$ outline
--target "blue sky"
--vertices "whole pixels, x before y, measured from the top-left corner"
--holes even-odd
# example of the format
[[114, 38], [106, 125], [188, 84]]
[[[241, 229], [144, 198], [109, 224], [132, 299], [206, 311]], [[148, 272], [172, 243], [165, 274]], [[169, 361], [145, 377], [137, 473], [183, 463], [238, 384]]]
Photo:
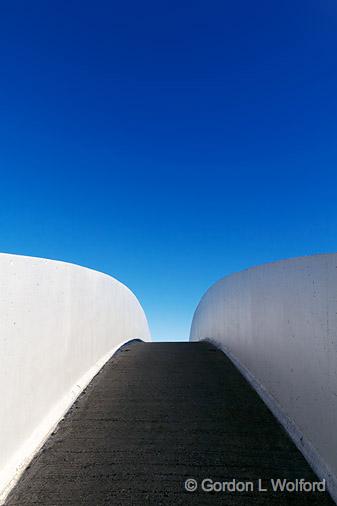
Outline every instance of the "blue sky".
[[259, 1], [157, 2], [11, 1], [0, 6], [0, 251], [60, 259], [104, 271], [126, 283], [138, 296], [148, 316], [154, 339], [187, 339], [194, 308], [209, 285], [228, 273], [261, 263], [300, 255], [337, 251], [337, 56], [337, 5], [335, 0], [286, 0], [282, 2]]

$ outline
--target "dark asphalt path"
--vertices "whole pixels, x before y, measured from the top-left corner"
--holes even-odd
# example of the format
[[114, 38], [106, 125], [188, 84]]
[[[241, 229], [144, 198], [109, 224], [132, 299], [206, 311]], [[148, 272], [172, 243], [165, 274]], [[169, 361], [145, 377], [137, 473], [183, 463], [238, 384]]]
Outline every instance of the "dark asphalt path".
[[[259, 477], [265, 480], [276, 478], [318, 480], [296, 448], [262, 401], [224, 354], [208, 343], [146, 343], [136, 342], [125, 346], [106, 365], [76, 402], [24, 474], [6, 502], [8, 506], [40, 505], [47, 506], [84, 506], [209, 505], [321, 505], [334, 504], [327, 494], [255, 492], [211, 493], [200, 491], [201, 479], [208, 478], [217, 481], [252, 481], [255, 487]], [[194, 478], [200, 483], [197, 493], [184, 491], [184, 480]]]

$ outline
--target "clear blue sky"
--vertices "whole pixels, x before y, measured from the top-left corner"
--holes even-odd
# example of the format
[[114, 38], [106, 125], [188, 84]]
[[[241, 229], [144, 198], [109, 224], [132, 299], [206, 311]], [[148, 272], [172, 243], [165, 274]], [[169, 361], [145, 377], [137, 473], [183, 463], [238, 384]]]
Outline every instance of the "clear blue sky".
[[153, 335], [157, 339], [187, 339], [194, 309], [204, 291], [221, 276], [250, 266], [282, 258], [337, 250], [337, 4], [335, 0], [235, 1], [125, 1], [9, 1], [0, 5], [0, 154], [1, 176], [0, 199], [0, 251], [59, 259], [105, 271], [125, 283], [137, 294], [148, 316]]

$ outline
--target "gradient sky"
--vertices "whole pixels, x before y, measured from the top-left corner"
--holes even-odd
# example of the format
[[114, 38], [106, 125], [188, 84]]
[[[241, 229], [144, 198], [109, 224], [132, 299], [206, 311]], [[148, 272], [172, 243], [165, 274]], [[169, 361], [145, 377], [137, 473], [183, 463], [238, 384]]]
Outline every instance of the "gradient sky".
[[106, 272], [128, 285], [137, 295], [146, 311], [154, 339], [187, 339], [193, 312], [204, 291], [220, 277], [256, 264], [299, 255], [337, 251], [337, 4], [335, 0], [233, 1], [125, 1], [9, 1], [0, 5], [0, 251], [65, 260]]

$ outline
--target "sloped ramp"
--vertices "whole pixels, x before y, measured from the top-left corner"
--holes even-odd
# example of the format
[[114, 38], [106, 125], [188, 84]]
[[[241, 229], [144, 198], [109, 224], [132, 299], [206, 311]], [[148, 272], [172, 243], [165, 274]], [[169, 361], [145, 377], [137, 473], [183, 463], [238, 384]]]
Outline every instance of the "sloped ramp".
[[[259, 397], [225, 355], [208, 343], [149, 343], [135, 342], [123, 347], [106, 365], [79, 398], [26, 471], [6, 502], [8, 506], [40, 505], [47, 506], [154, 505], [269, 505], [334, 505], [328, 493], [273, 491], [271, 479], [288, 479], [290, 484], [302, 479], [312, 483], [319, 481], [295, 446]], [[186, 491], [184, 483], [191, 478], [197, 481], [197, 491]], [[221, 486], [214, 482], [225, 483], [225, 491], [209, 491], [204, 489]], [[267, 491], [258, 491], [258, 479]], [[186, 488], [194, 488], [196, 482], [188, 481]]]

